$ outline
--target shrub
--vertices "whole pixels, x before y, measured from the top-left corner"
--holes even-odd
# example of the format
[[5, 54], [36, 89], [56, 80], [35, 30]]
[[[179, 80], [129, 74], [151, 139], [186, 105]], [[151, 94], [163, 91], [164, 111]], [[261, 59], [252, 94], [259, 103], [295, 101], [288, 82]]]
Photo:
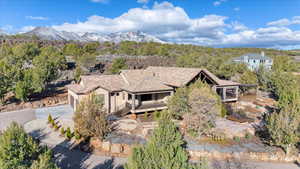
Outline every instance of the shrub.
[[[44, 147], [40, 147], [33, 139], [33, 138], [26, 133], [23, 128], [16, 123], [12, 123], [0, 136], [0, 163], [1, 169], [25, 169], [29, 168], [36, 169], [57, 169], [57, 168], [51, 159], [50, 150]], [[38, 164], [41, 158], [46, 158], [46, 155], [48, 160], [47, 162], [49, 166], [48, 168], [44, 167], [38, 167]]]
[[53, 119], [51, 115], [51, 114], [48, 115], [48, 119], [47, 123], [50, 124], [53, 120]]
[[197, 166], [189, 163], [188, 160], [188, 154], [184, 148], [184, 144], [183, 138], [176, 125], [172, 122], [170, 118], [164, 115], [159, 122], [159, 126], [155, 129], [153, 134], [150, 139], [144, 147], [138, 147], [134, 148], [128, 162], [125, 166], [126, 169], [192, 169], [197, 167], [208, 168], [202, 163]]
[[266, 123], [267, 130], [270, 136], [270, 142], [272, 145], [276, 145], [282, 147], [288, 155], [291, 152], [297, 142], [299, 142], [300, 133], [299, 128], [300, 125], [299, 120], [300, 122], [299, 114], [292, 114], [294, 113], [291, 107], [290, 107], [278, 113], [274, 113], [268, 116], [267, 119], [267, 125]]
[[161, 117], [161, 113], [162, 115], [161, 111], [155, 111], [154, 114], [154, 120], [158, 121]]
[[55, 120], [53, 118], [52, 121], [50, 123], [51, 127], [54, 127], [56, 124]]
[[94, 94], [93, 94], [81, 101], [76, 112], [74, 117], [75, 129], [82, 137], [88, 138], [93, 137], [97, 137], [101, 139], [104, 139], [107, 134], [110, 133], [111, 129], [105, 110], [103, 107], [103, 97], [98, 97]]
[[240, 142], [241, 140], [241, 138], [237, 136], [234, 136], [233, 139], [235, 142]]
[[251, 135], [248, 131], [245, 135], [245, 139], [249, 139], [248, 140], [252, 138], [253, 137], [252, 134]]
[[225, 118], [228, 113], [228, 111], [225, 105], [223, 104], [222, 103], [221, 110], [221, 117], [224, 118]]
[[58, 131], [59, 129], [58, 123], [57, 125], [55, 122], [55, 125], [53, 127], [55, 131]]
[[65, 133], [66, 138], [69, 140], [71, 140], [73, 136], [73, 132], [72, 134], [70, 127], [68, 127]]
[[63, 136], [64, 136], [66, 132], [63, 126], [62, 128], [61, 126], [60, 131], [60, 135]]
[[81, 139], [81, 135], [77, 132], [79, 131], [75, 131], [74, 134], [74, 136], [76, 140], [80, 140]]

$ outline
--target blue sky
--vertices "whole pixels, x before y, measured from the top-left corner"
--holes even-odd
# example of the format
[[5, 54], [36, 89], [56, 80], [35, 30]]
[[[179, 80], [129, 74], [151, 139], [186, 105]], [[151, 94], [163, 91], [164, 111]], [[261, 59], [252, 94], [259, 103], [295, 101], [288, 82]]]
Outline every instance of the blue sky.
[[236, 46], [263, 47], [296, 48], [300, 45], [300, 0], [169, 0], [167, 1], [137, 0], [35, 0], [0, 0], [0, 29], [11, 33], [28, 31], [37, 26], [47, 26], [57, 28], [55, 29], [81, 33], [84, 32], [92, 32], [107, 33], [133, 31], [140, 30], [158, 37], [161, 39], [177, 43], [189, 43], [209, 46], [226, 47]]

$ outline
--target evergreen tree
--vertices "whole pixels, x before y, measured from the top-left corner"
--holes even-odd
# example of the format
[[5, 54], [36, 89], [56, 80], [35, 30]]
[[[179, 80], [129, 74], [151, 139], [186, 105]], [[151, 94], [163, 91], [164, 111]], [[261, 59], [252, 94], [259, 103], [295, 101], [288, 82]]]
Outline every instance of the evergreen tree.
[[114, 59], [110, 70], [111, 73], [116, 74], [120, 72], [122, 70], [120, 69], [124, 69], [127, 68], [126, 61], [126, 59], [124, 58], [116, 58], [118, 59]]
[[190, 112], [190, 108], [188, 100], [188, 89], [184, 87], [185, 88], [178, 88], [173, 96], [171, 96], [168, 100], [168, 108], [173, 117], [177, 119], [181, 118], [183, 114]]
[[[30, 168], [33, 163], [40, 163], [41, 159], [48, 159], [47, 162], [49, 166], [56, 166], [50, 161], [51, 157], [50, 152], [45, 148], [41, 147], [26, 133], [22, 127], [15, 123], [12, 123], [0, 136], [0, 163], [1, 169], [26, 169]], [[46, 169], [56, 169], [56, 167], [50, 168], [49, 167]], [[40, 155], [40, 160], [37, 162], [35, 162], [39, 157]], [[32, 166], [36, 166], [39, 164], [35, 164]], [[33, 168], [36, 169], [38, 168]]]
[[200, 163], [198, 166], [193, 165], [188, 162], [188, 154], [184, 148], [184, 142], [181, 134], [175, 124], [171, 120], [170, 118], [163, 114], [163, 118], [159, 122], [159, 126], [154, 131], [152, 136], [146, 145], [142, 147], [138, 147], [134, 148], [128, 162], [125, 166], [126, 169], [188, 169], [199, 168], [203, 169], [208, 167]]
[[53, 161], [51, 157], [52, 157], [52, 155], [51, 151], [46, 151], [46, 152], [40, 155], [39, 155], [38, 159], [33, 162], [30, 168], [31, 169], [59, 169], [55, 164], [54, 162], [53, 164]]

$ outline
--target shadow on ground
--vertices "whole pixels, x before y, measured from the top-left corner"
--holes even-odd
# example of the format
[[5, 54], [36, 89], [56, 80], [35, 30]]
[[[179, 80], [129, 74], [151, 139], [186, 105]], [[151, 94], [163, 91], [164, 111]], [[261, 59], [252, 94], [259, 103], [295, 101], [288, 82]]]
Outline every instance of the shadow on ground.
[[53, 150], [57, 165], [62, 169], [123, 169], [123, 167], [119, 165], [115, 164], [115, 159], [113, 158], [109, 158], [97, 156], [94, 156], [90, 153], [89, 153], [82, 151], [77, 147], [70, 148], [73, 146], [71, 144], [69, 149], [62, 145], [66, 145], [69, 142], [65, 141], [60, 144], [51, 149]]

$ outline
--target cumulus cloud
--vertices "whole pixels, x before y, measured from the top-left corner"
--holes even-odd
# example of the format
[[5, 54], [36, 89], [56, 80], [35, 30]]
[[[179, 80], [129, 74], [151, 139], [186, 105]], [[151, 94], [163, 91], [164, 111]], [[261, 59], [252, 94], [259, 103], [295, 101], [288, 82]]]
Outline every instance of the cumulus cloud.
[[[263, 28], [251, 29], [239, 22], [234, 21], [228, 24], [227, 21], [228, 17], [217, 15], [207, 15], [197, 18], [190, 18], [184, 9], [178, 6], [174, 6], [172, 3], [166, 2], [159, 3], [155, 2], [151, 8], [135, 8], [131, 9], [119, 16], [114, 18], [108, 18], [101, 16], [95, 15], [88, 17], [86, 21], [80, 21], [76, 23], [65, 23], [61, 25], [54, 25], [54, 29], [80, 33], [89, 32], [95, 32], [107, 34], [109, 33], [135, 31], [139, 30], [155, 36], [165, 41], [176, 43], [185, 43], [209, 46], [223, 47], [242, 46], [265, 47], [272, 47], [283, 46], [300, 45], [300, 31], [290, 29], [286, 25], [288, 24], [270, 24], [266, 27]], [[296, 16], [290, 20], [295, 24], [300, 21], [300, 17]]]
[[26, 16], [26, 19], [35, 20], [48, 20], [48, 18], [47, 17], [39, 16]]
[[296, 24], [300, 24], [300, 16], [297, 16], [293, 17], [290, 21], [290, 19], [285, 18], [278, 20], [267, 23], [268, 26], [287, 26]]
[[248, 26], [246, 26], [243, 24], [239, 22], [235, 21], [231, 23], [231, 26], [234, 31], [241, 31], [249, 29], [246, 27]]
[[175, 6], [168, 2], [157, 3], [156, 1], [151, 9], [136, 8], [132, 9], [118, 17], [114, 18], [106, 18], [101, 16], [95, 15], [90, 17], [84, 22], [79, 22], [74, 24], [70, 23], [66, 23], [59, 25], [54, 26], [55, 29], [61, 30], [77, 32], [93, 32], [108, 33], [119, 32], [134, 31], [139, 30], [145, 32], [150, 33], [166, 40], [171, 40], [174, 38], [186, 38], [198, 36], [201, 36], [215, 39], [219, 37], [225, 25], [224, 21], [225, 21], [227, 17], [215, 15], [209, 15], [201, 17], [202, 18], [191, 19], [183, 9]]

